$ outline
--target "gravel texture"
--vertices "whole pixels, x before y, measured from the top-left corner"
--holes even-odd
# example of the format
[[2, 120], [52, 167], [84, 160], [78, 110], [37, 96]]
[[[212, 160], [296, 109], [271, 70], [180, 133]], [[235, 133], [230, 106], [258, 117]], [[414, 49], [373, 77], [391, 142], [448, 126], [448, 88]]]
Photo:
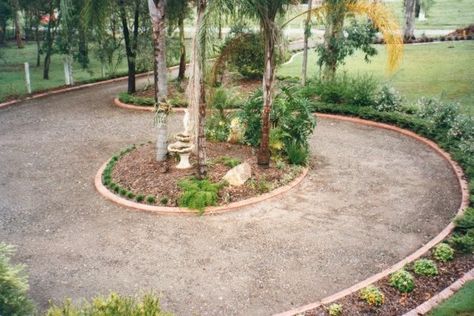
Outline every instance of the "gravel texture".
[[[78, 300], [114, 290], [128, 295], [152, 288], [162, 297], [162, 307], [179, 315], [267, 315], [312, 302], [349, 286], [393, 264], [418, 248], [444, 228], [453, 217], [460, 202], [460, 193], [455, 176], [445, 161], [426, 146], [394, 132], [330, 120], [320, 120], [311, 143], [314, 166], [300, 186], [283, 195], [229, 214], [204, 217], [166, 217], [130, 211], [103, 199], [94, 189], [93, 178], [100, 166], [113, 154], [128, 145], [153, 139], [152, 113], [132, 112], [112, 106], [112, 98], [126, 87], [122, 83], [115, 83], [26, 102], [0, 111], [0, 240], [18, 246], [16, 261], [28, 264], [32, 297], [45, 309], [50, 298], [57, 302], [69, 297]], [[170, 124], [175, 131], [180, 127], [180, 117], [176, 114]]]

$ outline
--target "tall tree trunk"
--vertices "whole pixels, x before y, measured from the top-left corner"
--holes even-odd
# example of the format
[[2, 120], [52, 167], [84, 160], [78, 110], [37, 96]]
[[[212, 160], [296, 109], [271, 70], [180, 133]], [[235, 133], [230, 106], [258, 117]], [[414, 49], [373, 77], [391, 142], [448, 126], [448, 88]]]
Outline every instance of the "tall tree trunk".
[[305, 23], [304, 38], [303, 62], [302, 67], [302, 85], [305, 86], [306, 84], [307, 76], [307, 72], [308, 50], [308, 43], [311, 31], [311, 16], [312, 4], [313, 0], [308, 0], [308, 9], [307, 18]]
[[[165, 0], [148, 0], [149, 11], [152, 24], [154, 47], [154, 76], [155, 98], [158, 105], [166, 102], [168, 92], [167, 83], [166, 47], [166, 28], [165, 24], [166, 2]], [[156, 161], [162, 161], [166, 159], [167, 151], [167, 117], [164, 117], [158, 126], [156, 146]]]
[[275, 75], [275, 35], [276, 31], [274, 28], [274, 17], [270, 23], [266, 23], [263, 28], [265, 44], [265, 65], [263, 79], [263, 102], [262, 125], [262, 136], [259, 151], [257, 155], [257, 161], [260, 166], [264, 167], [268, 167], [270, 163], [269, 134], [270, 136], [270, 116], [273, 100], [273, 90]]
[[334, 78], [336, 72], [339, 49], [340, 49], [337, 44], [343, 36], [343, 28], [346, 10], [344, 2], [336, 2], [332, 1], [326, 3], [329, 7], [328, 10], [332, 13], [327, 15], [326, 20], [326, 27], [324, 37], [324, 47], [326, 51], [326, 54], [328, 57], [325, 63], [324, 68], [323, 78], [328, 79]]
[[38, 22], [35, 29], [35, 38], [37, 49], [36, 67], [40, 67], [41, 65], [41, 44], [39, 34], [39, 22], [40, 20], [38, 18]]
[[15, 37], [17, 43], [17, 47], [19, 48], [23, 48], [24, 46], [21, 36], [21, 28], [19, 20], [20, 16], [19, 18], [20, 11], [19, 10], [19, 5], [18, 0], [13, 0], [12, 2], [12, 6], [14, 17]]
[[43, 79], [48, 80], [49, 78], [49, 71], [51, 59], [53, 41], [54, 37], [52, 33], [53, 24], [54, 16], [53, 4], [53, 0], [50, 0], [49, 5], [50, 3], [49, 12], [50, 16], [49, 18], [46, 36], [46, 49], [44, 62], [43, 69]]
[[405, 41], [415, 39], [414, 32], [415, 26], [416, 0], [405, 0], [405, 18], [404, 37]]
[[186, 47], [185, 43], [184, 22], [184, 15], [180, 15], [178, 23], [179, 29], [180, 51], [180, 60], [178, 78], [179, 82], [185, 78], [186, 66]]
[[136, 52], [133, 51], [130, 36], [128, 25], [127, 16], [125, 5], [125, 0], [120, 0], [119, 3], [120, 16], [122, 25], [122, 29], [125, 43], [127, 61], [128, 69], [128, 93], [131, 94], [136, 92], [136, 88], [135, 75], [136, 71], [135, 60], [135, 56]]
[[206, 0], [197, 0], [196, 30], [193, 41], [193, 45], [190, 77], [187, 91], [189, 102], [189, 107], [194, 127], [194, 138], [197, 145], [198, 167], [198, 175], [202, 180], [207, 174], [206, 148], [205, 129], [206, 105], [204, 81], [206, 50], [205, 34], [200, 33], [205, 31], [203, 28], [204, 18], [207, 2]]
[[86, 27], [81, 21], [80, 23], [78, 32], [79, 34], [79, 44], [78, 46], [79, 56], [78, 60], [82, 68], [86, 69], [89, 63], [88, 50], [88, 45], [86, 31]]
[[6, 28], [7, 26], [6, 19], [4, 19], [0, 21], [0, 45], [4, 44], [5, 43], [6, 35]]

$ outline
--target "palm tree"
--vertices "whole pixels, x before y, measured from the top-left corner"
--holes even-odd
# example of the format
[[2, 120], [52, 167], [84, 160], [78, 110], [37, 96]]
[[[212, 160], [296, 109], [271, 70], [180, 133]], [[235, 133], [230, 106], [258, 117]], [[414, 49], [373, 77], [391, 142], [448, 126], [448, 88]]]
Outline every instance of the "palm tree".
[[311, 15], [313, 0], [308, 0], [308, 8], [307, 17], [305, 22], [304, 39], [303, 57], [302, 72], [302, 86], [306, 86], [307, 72], [308, 50], [308, 43], [311, 32]]

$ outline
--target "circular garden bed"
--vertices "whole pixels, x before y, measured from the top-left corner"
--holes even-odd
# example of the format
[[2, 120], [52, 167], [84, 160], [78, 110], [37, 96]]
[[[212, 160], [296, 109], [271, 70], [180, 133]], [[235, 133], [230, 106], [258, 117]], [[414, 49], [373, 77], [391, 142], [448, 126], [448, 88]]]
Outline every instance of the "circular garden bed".
[[[177, 169], [178, 158], [170, 155], [163, 163], [155, 160], [155, 146], [150, 142], [148, 143], [129, 147], [111, 158], [101, 174], [102, 185], [107, 187], [109, 191], [119, 197], [147, 206], [156, 206], [173, 208], [180, 207], [188, 207], [202, 213], [207, 206], [224, 206], [240, 202], [244, 205], [246, 200], [258, 197], [279, 189], [292, 187], [296, 179], [301, 179], [307, 169], [303, 167], [288, 164], [283, 161], [273, 162], [269, 168], [262, 168], [258, 166], [254, 148], [245, 145], [220, 142], [208, 142], [207, 146], [208, 168], [208, 174], [206, 180], [198, 180], [196, 169]], [[223, 178], [229, 170], [244, 162], [249, 164], [251, 169], [251, 176], [242, 186], [231, 186]], [[195, 165], [197, 160], [193, 153], [190, 158], [191, 163]]]

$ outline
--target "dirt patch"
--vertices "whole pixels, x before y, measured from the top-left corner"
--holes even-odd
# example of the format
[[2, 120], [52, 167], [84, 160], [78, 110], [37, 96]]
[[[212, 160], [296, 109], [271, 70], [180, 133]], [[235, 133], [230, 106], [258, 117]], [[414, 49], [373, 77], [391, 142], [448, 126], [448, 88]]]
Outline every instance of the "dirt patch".
[[[389, 285], [389, 277], [384, 278], [374, 284], [385, 294], [385, 301], [383, 305], [379, 307], [371, 307], [364, 301], [359, 298], [359, 291], [336, 302], [343, 306], [344, 311], [350, 311], [350, 315], [401, 315], [409, 311], [423, 303], [444, 289], [449, 286], [466, 273], [474, 266], [474, 256], [470, 255], [457, 255], [453, 261], [449, 262], [437, 262], [438, 270], [439, 274], [433, 277], [421, 276], [415, 275], [410, 264], [406, 269], [414, 275], [415, 279], [415, 288], [412, 293], [403, 294], [393, 287]], [[306, 311], [305, 316], [325, 316], [328, 314], [323, 306], [307, 312]], [[423, 258], [430, 259], [429, 255]]]
[[[156, 162], [155, 157], [155, 149], [153, 144], [145, 144], [126, 154], [118, 161], [113, 170], [112, 175], [112, 181], [136, 194], [152, 195], [157, 197], [157, 204], [159, 204], [162, 197], [166, 197], [168, 202], [160, 204], [168, 206], [178, 206], [177, 201], [182, 192], [178, 185], [180, 181], [197, 175], [195, 168], [184, 170], [176, 169], [177, 159], [174, 155], [163, 162]], [[226, 186], [220, 190], [218, 205], [222, 205], [250, 198], [270, 191], [290, 182], [301, 173], [302, 168], [283, 164], [278, 169], [274, 164], [265, 169], [258, 166], [255, 151], [252, 147], [236, 144], [207, 142], [207, 155], [209, 160], [208, 179], [215, 183], [220, 182], [225, 174], [232, 168], [223, 157], [235, 159], [237, 164], [243, 162], [248, 162], [252, 169], [252, 177], [243, 185], [239, 187]], [[190, 160], [192, 164], [197, 165], [197, 158], [192, 154]]]

